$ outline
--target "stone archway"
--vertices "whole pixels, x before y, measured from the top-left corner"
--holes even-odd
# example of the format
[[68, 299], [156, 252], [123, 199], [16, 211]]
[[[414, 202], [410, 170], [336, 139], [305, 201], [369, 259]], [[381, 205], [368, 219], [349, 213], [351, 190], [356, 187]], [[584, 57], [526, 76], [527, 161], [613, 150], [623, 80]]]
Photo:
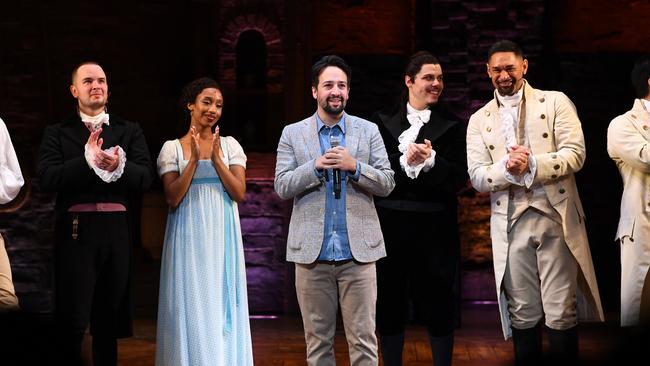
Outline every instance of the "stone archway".
[[258, 32], [262, 35], [266, 48], [266, 90], [270, 93], [278, 93], [282, 91], [282, 83], [284, 63], [284, 56], [282, 48], [282, 38], [277, 26], [264, 16], [259, 14], [247, 14], [238, 16], [226, 25], [220, 40], [221, 44], [219, 62], [220, 80], [223, 86], [227, 88], [235, 88], [237, 84], [237, 45], [243, 33], [253, 30]]

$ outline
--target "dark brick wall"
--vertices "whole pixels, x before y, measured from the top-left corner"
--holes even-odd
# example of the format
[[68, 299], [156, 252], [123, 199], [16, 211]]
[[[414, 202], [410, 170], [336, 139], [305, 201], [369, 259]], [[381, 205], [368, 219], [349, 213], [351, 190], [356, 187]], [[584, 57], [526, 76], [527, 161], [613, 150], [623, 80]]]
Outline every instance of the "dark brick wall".
[[[249, 305], [251, 312], [261, 314], [267, 313], [274, 314], [291, 311], [294, 303], [292, 273], [292, 266], [285, 261], [286, 245], [286, 233], [290, 211], [290, 202], [282, 201], [275, 193], [273, 187], [273, 177], [249, 180], [247, 187], [247, 198], [239, 207], [246, 259], [249, 300]], [[273, 155], [269, 162], [274, 166]]]
[[393, 1], [377, 0], [353, 1], [338, 0], [334, 1], [312, 1], [312, 20], [310, 19], [312, 30], [312, 52], [316, 54], [402, 54], [407, 53], [412, 49], [414, 40], [414, 29], [412, 19], [414, 8], [414, 0]]
[[494, 42], [503, 39], [511, 39], [517, 41], [525, 51], [530, 63], [530, 68], [534, 71], [541, 54], [543, 43], [543, 23], [545, 6], [543, 0], [523, 0], [488, 2], [437, 0], [431, 0], [431, 14], [430, 51], [440, 57], [445, 77], [445, 99], [463, 119], [467, 120], [472, 113], [483, 105], [491, 97], [493, 88], [486, 74], [487, 51]]
[[650, 2], [634, 0], [557, 0], [548, 2], [554, 9], [554, 28], [553, 37], [555, 48], [562, 52], [578, 52], [583, 53], [606, 52], [635, 53], [650, 50], [650, 33], [643, 30], [647, 28], [647, 18], [650, 13]]

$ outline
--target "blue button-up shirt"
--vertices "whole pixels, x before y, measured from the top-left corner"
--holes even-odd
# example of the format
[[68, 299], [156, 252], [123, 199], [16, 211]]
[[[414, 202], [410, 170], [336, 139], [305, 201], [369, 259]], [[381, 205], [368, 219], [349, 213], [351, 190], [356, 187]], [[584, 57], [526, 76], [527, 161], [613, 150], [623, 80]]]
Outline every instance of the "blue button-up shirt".
[[[354, 176], [345, 171], [341, 171], [341, 188], [340, 199], [334, 197], [332, 171], [324, 171], [321, 173], [315, 170], [316, 175], [320, 177], [324, 174], [328, 174], [328, 178], [325, 185], [326, 191], [325, 214], [324, 223], [324, 236], [323, 243], [318, 260], [333, 261], [340, 261], [353, 259], [350, 247], [346, 219], [346, 185], [347, 177], [356, 181], [359, 179], [360, 171], [360, 165], [357, 161], [357, 168]], [[321, 150], [322, 155], [331, 147], [330, 140], [330, 135], [339, 136], [340, 146], [346, 146], [345, 139], [345, 113], [342, 118], [336, 124], [331, 127], [326, 126], [317, 115], [317, 125]]]

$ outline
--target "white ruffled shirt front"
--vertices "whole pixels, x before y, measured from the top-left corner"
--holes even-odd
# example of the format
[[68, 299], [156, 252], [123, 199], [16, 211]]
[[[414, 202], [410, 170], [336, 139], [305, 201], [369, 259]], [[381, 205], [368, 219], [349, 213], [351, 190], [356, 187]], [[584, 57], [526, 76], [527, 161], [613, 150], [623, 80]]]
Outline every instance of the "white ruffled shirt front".
[[24, 184], [24, 179], [22, 175], [15, 151], [12, 144], [8, 131], [4, 122], [0, 118], [0, 204], [4, 204], [9, 202], [15, 198]]
[[[119, 159], [117, 168], [111, 172], [97, 167], [94, 161], [94, 156], [90, 150], [87, 143], [85, 146], [85, 158], [90, 168], [92, 168], [96, 175], [105, 182], [109, 183], [117, 181], [123, 174], [126, 162], [126, 155], [121, 147], [112, 147], [102, 150], [110, 155], [115, 154], [115, 150], [117, 149], [118, 159]], [[95, 116], [89, 116], [80, 111], [78, 112], [82, 121], [91, 132], [95, 131], [104, 125], [109, 125], [109, 114], [104, 111]]]
[[[501, 123], [501, 132], [505, 139], [508, 152], [514, 146], [518, 145], [516, 134], [516, 128], [519, 117], [520, 106], [523, 98], [523, 87], [518, 92], [511, 96], [502, 96], [496, 92], [496, 96], [500, 104], [499, 109], [499, 116]], [[536, 171], [536, 158], [531, 154], [528, 159], [529, 171], [520, 176], [513, 175], [507, 170], [506, 166], [508, 159], [508, 154], [501, 159], [501, 166], [505, 177], [510, 183], [530, 188], [533, 183]], [[523, 145], [528, 146], [528, 140], [527, 135], [524, 135], [525, 140]]]
[[432, 149], [430, 157], [423, 162], [414, 166], [407, 163], [406, 153], [410, 144], [414, 143], [418, 135], [420, 130], [425, 124], [429, 122], [431, 113], [430, 109], [418, 110], [413, 107], [407, 101], [407, 119], [411, 126], [402, 133], [398, 138], [399, 144], [398, 149], [402, 154], [399, 159], [401, 167], [409, 178], [416, 179], [421, 171], [428, 172], [435, 164], [435, 158], [436, 152]]

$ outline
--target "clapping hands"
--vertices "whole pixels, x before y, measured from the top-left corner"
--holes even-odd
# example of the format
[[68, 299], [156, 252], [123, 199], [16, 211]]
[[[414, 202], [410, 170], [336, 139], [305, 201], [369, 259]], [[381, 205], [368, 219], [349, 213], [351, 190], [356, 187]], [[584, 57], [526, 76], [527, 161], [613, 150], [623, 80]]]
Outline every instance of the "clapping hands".
[[528, 157], [529, 159], [530, 151], [525, 147], [520, 145], [516, 145], [509, 149], [508, 158], [506, 164], [506, 168], [508, 172], [514, 175], [521, 175], [525, 173], [529, 170]]
[[86, 146], [93, 156], [93, 162], [97, 168], [111, 172], [112, 172], [118, 167], [119, 161], [119, 146], [115, 146], [114, 148], [106, 150], [107, 151], [102, 150], [103, 139], [99, 137], [102, 131], [102, 127], [90, 133]]
[[432, 146], [430, 140], [426, 139], [425, 138], [424, 143], [415, 144], [415, 143], [410, 144], [406, 153], [407, 164], [411, 166], [416, 166], [422, 163], [431, 156], [432, 150]]

